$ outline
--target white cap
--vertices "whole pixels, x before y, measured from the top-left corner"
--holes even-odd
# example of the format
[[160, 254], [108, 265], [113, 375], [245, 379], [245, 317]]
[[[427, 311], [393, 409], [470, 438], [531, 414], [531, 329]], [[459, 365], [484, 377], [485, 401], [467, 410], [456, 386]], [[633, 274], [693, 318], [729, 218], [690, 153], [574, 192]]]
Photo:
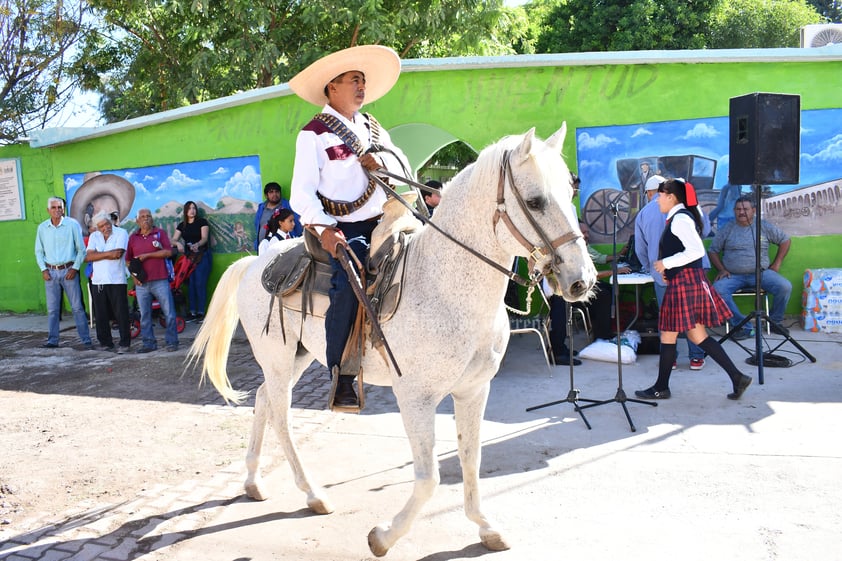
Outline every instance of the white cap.
[[656, 190], [660, 187], [658, 186], [665, 181], [665, 178], [659, 175], [652, 176], [646, 181], [645, 188], [646, 191]]

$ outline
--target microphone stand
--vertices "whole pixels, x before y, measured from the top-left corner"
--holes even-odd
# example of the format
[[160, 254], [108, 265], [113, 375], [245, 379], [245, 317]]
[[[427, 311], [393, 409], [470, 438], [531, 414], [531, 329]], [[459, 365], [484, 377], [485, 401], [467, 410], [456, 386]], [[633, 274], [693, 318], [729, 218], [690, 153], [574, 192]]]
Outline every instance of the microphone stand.
[[565, 311], [567, 327], [569, 364], [569, 378], [570, 384], [569, 391], [566, 398], [530, 407], [526, 409], [527, 412], [563, 403], [573, 403], [575, 412], [579, 413], [587, 428], [590, 430], [593, 429], [582, 411], [583, 407], [579, 406], [580, 401], [596, 404], [598, 400], [587, 399], [579, 397], [579, 391], [575, 386], [574, 381], [572, 319], [572, 307], [570, 303], [565, 301]]
[[658, 403], [631, 398], [628, 398], [623, 388], [621, 341], [619, 305], [619, 296], [617, 248], [617, 228], [618, 206], [614, 203], [610, 203], [609, 207], [613, 215], [613, 248], [612, 271], [612, 292], [616, 331], [618, 382], [618, 388], [614, 397], [610, 399], [599, 401], [578, 407], [580, 411], [587, 408], [600, 406], [609, 403], [619, 403], [622, 407], [632, 432], [636, 432], [636, 428], [629, 413], [626, 402], [633, 402], [657, 407]]

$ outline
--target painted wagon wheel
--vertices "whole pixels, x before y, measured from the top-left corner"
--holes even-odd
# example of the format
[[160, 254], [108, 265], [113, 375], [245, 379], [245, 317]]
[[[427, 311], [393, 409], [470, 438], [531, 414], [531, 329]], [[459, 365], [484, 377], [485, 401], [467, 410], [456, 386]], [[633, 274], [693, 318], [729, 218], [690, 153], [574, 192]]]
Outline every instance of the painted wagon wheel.
[[631, 207], [631, 196], [630, 192], [613, 189], [601, 189], [592, 194], [587, 201], [583, 210], [583, 219], [591, 231], [598, 234], [609, 235], [613, 233], [614, 222], [611, 207], [612, 203], [618, 207], [617, 219], [617, 228], [618, 232], [631, 222], [633, 215]]

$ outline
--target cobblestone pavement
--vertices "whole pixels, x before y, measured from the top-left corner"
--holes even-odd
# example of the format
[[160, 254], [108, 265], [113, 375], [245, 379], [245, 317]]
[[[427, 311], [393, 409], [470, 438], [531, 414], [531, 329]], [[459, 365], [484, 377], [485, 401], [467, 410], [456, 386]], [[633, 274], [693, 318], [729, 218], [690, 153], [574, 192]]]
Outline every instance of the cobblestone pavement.
[[[784, 347], [777, 353], [793, 358], [793, 368], [767, 368], [765, 384], [755, 383], [741, 401], [726, 400], [726, 373], [712, 362], [701, 371], [688, 370], [686, 356], [680, 357], [671, 399], [652, 407], [607, 407], [588, 409], [591, 431], [567, 401], [531, 413], [536, 404], [563, 397], [574, 381], [571, 369], [547, 368], [535, 335], [515, 335], [499, 374], [493, 380], [483, 427], [482, 493], [490, 516], [499, 520], [513, 549], [492, 554], [496, 560], [556, 559], [560, 556], [595, 561], [630, 559], [705, 561], [738, 557], [742, 561], [807, 561], [829, 558], [842, 549], [839, 477], [842, 455], [836, 434], [842, 431], [842, 342], [839, 335], [798, 332], [797, 337], [817, 359], [814, 363]], [[392, 518], [414, 485], [401, 419], [389, 388], [370, 388], [365, 415], [335, 415], [323, 410], [328, 373], [315, 366], [294, 391], [294, 427], [301, 452], [315, 458], [355, 458], [347, 462], [323, 460], [318, 466], [337, 507], [332, 516], [312, 516], [298, 495], [280, 507], [274, 496], [262, 503], [249, 502], [241, 493], [245, 462], [235, 453], [235, 462], [201, 474], [177, 472], [168, 482], [117, 498], [99, 497], [54, 516], [24, 520], [11, 531], [0, 528], [0, 560], [208, 561], [372, 559], [366, 538], [373, 524]], [[437, 416], [441, 484], [412, 529], [388, 554], [395, 561], [475, 559], [489, 554], [477, 541], [475, 525], [465, 522], [452, 404], [445, 404]], [[630, 391], [650, 384], [658, 364], [656, 355], [644, 355], [621, 369], [605, 361], [585, 360], [575, 370], [576, 384], [590, 397], [615, 396], [620, 372]], [[184, 381], [177, 405], [241, 424], [251, 407], [224, 407], [210, 387], [194, 392], [193, 383]], [[246, 342], [236, 337], [232, 349], [237, 389], [254, 390], [261, 381]], [[263, 475], [294, 490], [285, 462], [280, 461]], [[741, 369], [756, 375], [736, 342], [725, 343]], [[97, 354], [61, 349], [64, 358], [91, 363]], [[8, 371], [5, 347], [10, 342], [0, 332], [0, 367]], [[30, 349], [43, 340], [41, 333], [28, 341]], [[32, 351], [29, 363], [50, 353]], [[136, 359], [123, 356], [108, 360], [133, 363]], [[651, 535], [654, 527], [662, 529], [655, 539], [639, 539]], [[153, 357], [171, 361], [169, 353], [155, 353]], [[106, 397], [122, 397], [110, 386]]]
[[[58, 519], [29, 519], [18, 525], [25, 530], [13, 535], [0, 544], [0, 557], [3, 561], [62, 560], [82, 561], [91, 560], [122, 561], [141, 558], [150, 559], [164, 558], [161, 549], [200, 533], [204, 524], [216, 515], [220, 508], [237, 501], [246, 501], [242, 488], [246, 468], [244, 459], [222, 469], [210, 478], [188, 479], [177, 485], [168, 486], [156, 485], [150, 486], [130, 501], [117, 504], [84, 502]], [[227, 407], [212, 385], [205, 385], [199, 390], [193, 405], [204, 413], [223, 416], [252, 414], [255, 392], [263, 380], [262, 373], [253, 358], [245, 336], [234, 337], [229, 358], [229, 371], [236, 371], [238, 389], [249, 392], [249, 399], [238, 407]], [[324, 409], [329, 385], [328, 369], [314, 362], [293, 390], [293, 430], [297, 440], [305, 439], [334, 417]], [[44, 334], [28, 332], [1, 332], [0, 349], [17, 347], [32, 348], [40, 345]], [[370, 394], [374, 399], [381, 392], [390, 392], [389, 388], [371, 388]], [[185, 332], [181, 337], [182, 347], [189, 345], [192, 341]]]

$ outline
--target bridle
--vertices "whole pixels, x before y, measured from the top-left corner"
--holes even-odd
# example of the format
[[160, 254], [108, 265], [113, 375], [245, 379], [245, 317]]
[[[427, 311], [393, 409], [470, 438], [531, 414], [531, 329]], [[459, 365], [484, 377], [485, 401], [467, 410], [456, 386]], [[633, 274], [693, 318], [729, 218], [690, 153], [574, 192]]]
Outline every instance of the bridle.
[[[495, 233], [498, 222], [502, 219], [512, 236], [528, 251], [528, 270], [533, 271], [536, 264], [550, 254], [552, 260], [549, 268], [556, 274], [560, 274], [560, 265], [564, 262], [563, 258], [557, 255], [554, 250], [565, 244], [575, 242], [583, 236], [572, 230], [552, 241], [530, 213], [524, 200], [514, 181], [510, 161], [511, 151], [506, 151], [502, 162], [497, 193], [497, 206], [493, 222]], [[530, 224], [540, 238], [543, 245], [537, 245], [529, 241], [513, 223], [507, 209], [505, 199], [505, 186], [507, 178], [514, 197]]]
[[[427, 217], [420, 213], [384, 181], [381, 176], [386, 176], [428, 192], [439, 191], [407, 178], [390, 172], [384, 169], [379, 169], [373, 172], [366, 169], [366, 174], [381, 186], [385, 192], [399, 201], [409, 210], [412, 215], [482, 261], [505, 275], [514, 282], [525, 287], [534, 287], [542, 280], [543, 272], [534, 269], [536, 263], [548, 255], [552, 255], [551, 270], [558, 275], [563, 259], [555, 254], [554, 250], [567, 243], [575, 242], [583, 236], [572, 231], [551, 241], [549, 237], [533, 218], [514, 181], [510, 161], [511, 151], [505, 151], [499, 175], [496, 208], [493, 220], [494, 229], [501, 218], [515, 239], [527, 250], [530, 274], [529, 278], [525, 278], [516, 272], [499, 264], [471, 248], [444, 231]], [[519, 231], [512, 221], [507, 211], [505, 199], [505, 186], [507, 178], [515, 199], [532, 227], [541, 239], [543, 244], [539, 246], [532, 243]], [[383, 149], [379, 145], [371, 148]]]

